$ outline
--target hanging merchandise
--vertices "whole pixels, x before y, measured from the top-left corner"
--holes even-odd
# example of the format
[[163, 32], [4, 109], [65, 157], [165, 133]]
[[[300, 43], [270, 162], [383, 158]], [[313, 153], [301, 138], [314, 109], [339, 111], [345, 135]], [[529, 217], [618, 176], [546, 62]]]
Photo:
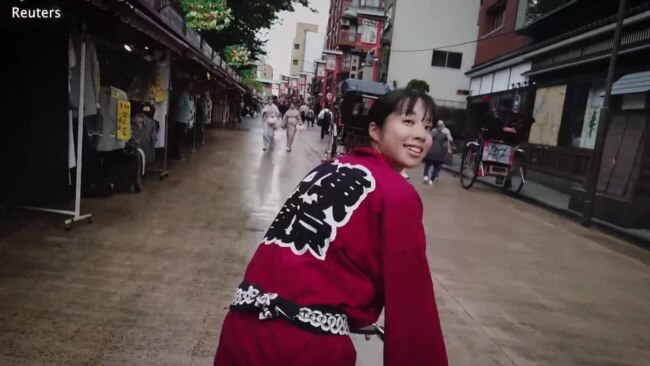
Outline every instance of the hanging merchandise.
[[[73, 112], [69, 108], [68, 113], [68, 132], [69, 130], [68, 139], [68, 168], [70, 169], [76, 167], [76, 161], [74, 141], [73, 124]], [[68, 43], [68, 95], [72, 94], [71, 93], [72, 85], [72, 80], [73, 68], [77, 65], [76, 54], [73, 42], [71, 38], [69, 38]], [[72, 177], [69, 172], [69, 185], [72, 185]]]
[[132, 137], [136, 140], [138, 146], [142, 151], [145, 157], [144, 159], [145, 165], [151, 164], [155, 159], [155, 145], [158, 127], [157, 122], [149, 117], [144, 113], [134, 113], [134, 114], [131, 120]]
[[162, 76], [160, 73], [157, 73], [155, 81], [153, 85], [153, 89], [154, 101], [157, 103], [161, 103], [163, 102], [165, 97]]
[[118, 101], [128, 101], [126, 92], [114, 87], [102, 87], [99, 100], [100, 108], [100, 114], [101, 119], [98, 127], [99, 131], [97, 147], [98, 151], [104, 152], [124, 149], [126, 141], [118, 139], [118, 130], [117, 126], [118, 120]]
[[[88, 116], [97, 114], [97, 105], [99, 97], [100, 81], [100, 69], [95, 44], [90, 36], [86, 42], [85, 53], [84, 81], [83, 116]], [[69, 58], [74, 51], [75, 61], [74, 65], [70, 67], [69, 88], [70, 86], [69, 102], [75, 117], [78, 115], [77, 107], [78, 108], [80, 89], [81, 64], [80, 60], [81, 54], [81, 40], [79, 35], [71, 35], [71, 41], [73, 48], [68, 50]]]
[[[155, 96], [156, 106], [155, 113], [153, 119], [159, 123], [159, 127], [155, 145], [156, 148], [161, 148], [166, 146], [167, 117], [169, 104], [170, 72], [171, 68], [170, 65], [171, 53], [167, 51], [162, 61], [157, 64], [156, 81], [157, 85], [159, 81], [163, 94], [162, 99], [159, 103], [159, 96]], [[156, 92], [154, 86], [154, 95]]]
[[204, 115], [203, 118], [205, 124], [211, 124], [212, 122], [212, 115], [213, 105], [210, 93], [209, 89], [208, 91], [207, 89], [204, 93], [202, 100], [203, 105], [202, 107]]
[[231, 10], [226, 4], [224, 0], [181, 0], [181, 5], [184, 11], [186, 23], [188, 27], [199, 30], [221, 30], [229, 26], [232, 19]]

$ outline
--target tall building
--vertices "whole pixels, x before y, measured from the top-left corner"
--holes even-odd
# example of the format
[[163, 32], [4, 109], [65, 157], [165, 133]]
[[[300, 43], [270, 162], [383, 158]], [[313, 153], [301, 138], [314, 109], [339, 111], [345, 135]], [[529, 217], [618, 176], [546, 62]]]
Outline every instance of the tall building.
[[315, 61], [321, 60], [323, 51], [325, 44], [325, 34], [311, 31], [307, 31], [305, 34], [305, 42], [304, 49], [303, 64], [301, 72], [309, 74], [315, 74]]
[[274, 71], [273, 67], [269, 64], [266, 64], [264, 68], [264, 74], [263, 78], [269, 79], [273, 79]]
[[[426, 81], [430, 88], [430, 94], [438, 106], [462, 110], [466, 109], [466, 99], [469, 93], [470, 80], [465, 74], [474, 64], [476, 45], [468, 41], [475, 39], [478, 31], [477, 20], [480, 5], [479, 1], [415, 0], [392, 0], [387, 3], [386, 14], [387, 20], [383, 40], [382, 65], [388, 64], [382, 76], [389, 85], [405, 87], [410, 80], [416, 79]], [[458, 113], [457, 118], [465, 119], [464, 113]]]
[[381, 51], [381, 41], [385, 17], [383, 0], [331, 0], [324, 54], [325, 64], [321, 76], [317, 75], [318, 83], [322, 88], [320, 93], [330, 102], [336, 99], [337, 86], [340, 81], [350, 78], [362, 79], [375, 81], [379, 79], [379, 58]]
[[273, 79], [273, 73], [274, 71], [271, 65], [267, 63], [266, 56], [260, 55], [253, 63], [255, 66], [256, 73], [256, 77], [260, 79]]
[[301, 83], [303, 99], [306, 100], [311, 100], [313, 96], [313, 89], [312, 85], [316, 74], [316, 69], [317, 61], [322, 60], [323, 51], [325, 44], [325, 34], [315, 32], [307, 31], [305, 40], [304, 59], [300, 82]]
[[303, 23], [299, 22], [296, 26], [296, 31], [292, 46], [292, 53], [290, 69], [290, 75], [294, 76], [298, 76], [303, 70], [305, 62], [305, 46], [306, 44], [307, 32], [311, 32], [318, 33], [318, 25], [314, 24]]

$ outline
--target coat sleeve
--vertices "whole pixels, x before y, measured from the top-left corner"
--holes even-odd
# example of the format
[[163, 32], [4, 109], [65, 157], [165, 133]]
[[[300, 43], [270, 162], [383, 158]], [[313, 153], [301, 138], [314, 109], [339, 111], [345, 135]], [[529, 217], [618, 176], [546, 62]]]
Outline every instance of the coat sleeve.
[[409, 197], [392, 197], [384, 199], [383, 212], [381, 220], [380, 239], [382, 270], [384, 286], [385, 320], [386, 334], [384, 346], [384, 366], [448, 366], [447, 356], [434, 294], [433, 284], [426, 255], [426, 246], [424, 228], [422, 223], [423, 209], [417, 193], [413, 192]]

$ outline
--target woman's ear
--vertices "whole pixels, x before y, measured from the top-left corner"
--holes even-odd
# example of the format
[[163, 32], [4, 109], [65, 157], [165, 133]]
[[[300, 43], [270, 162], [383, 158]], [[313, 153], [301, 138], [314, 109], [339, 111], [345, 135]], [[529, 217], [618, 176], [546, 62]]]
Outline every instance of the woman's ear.
[[374, 122], [370, 122], [368, 129], [368, 133], [371, 141], [377, 142], [380, 140], [381, 132], [382, 132], [380, 127]]

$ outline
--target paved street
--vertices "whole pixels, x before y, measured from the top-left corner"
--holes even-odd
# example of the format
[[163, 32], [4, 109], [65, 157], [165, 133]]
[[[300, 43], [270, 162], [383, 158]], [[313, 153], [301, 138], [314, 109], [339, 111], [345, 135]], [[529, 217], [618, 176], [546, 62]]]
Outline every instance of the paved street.
[[[61, 217], [29, 213], [0, 236], [0, 365], [210, 365], [227, 305], [248, 261], [266, 229], [297, 181], [320, 160], [324, 149], [315, 129], [301, 132], [290, 155], [283, 150], [284, 136], [278, 135], [278, 149], [263, 154], [259, 121], [248, 119], [240, 130], [211, 130], [206, 145], [189, 162], [172, 164], [168, 180], [147, 179], [142, 194], [84, 200], [82, 208], [94, 214], [94, 224], [79, 223], [70, 233], [61, 230]], [[409, 173], [424, 202], [429, 258], [451, 365], [647, 365], [650, 358], [650, 254], [599, 232], [585, 229], [570, 220], [505, 196], [481, 184], [468, 191], [462, 190], [454, 177], [445, 172], [438, 187], [422, 186], [419, 170]], [[378, 365], [382, 346], [377, 340], [366, 342], [359, 338], [359, 365]]]

